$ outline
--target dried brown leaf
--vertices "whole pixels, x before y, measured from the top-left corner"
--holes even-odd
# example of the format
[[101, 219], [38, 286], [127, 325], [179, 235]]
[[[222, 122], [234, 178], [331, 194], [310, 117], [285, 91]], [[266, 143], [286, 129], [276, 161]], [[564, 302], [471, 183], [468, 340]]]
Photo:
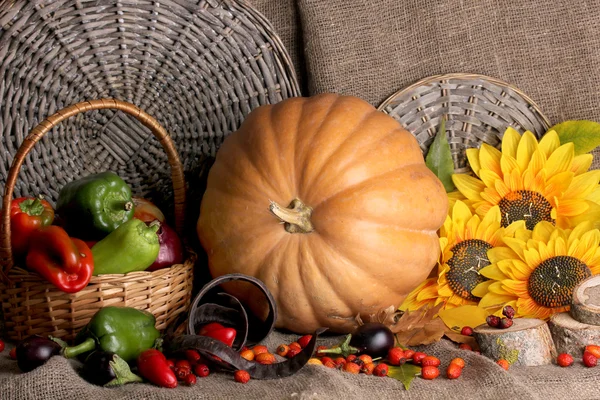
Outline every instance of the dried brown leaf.
[[394, 325], [390, 326], [391, 331], [396, 334], [396, 338], [399, 343], [405, 346], [413, 346], [432, 343], [440, 340], [444, 335], [447, 328], [441, 319], [436, 315], [444, 305], [442, 303], [433, 307], [425, 306], [413, 311], [408, 311], [404, 312]]
[[479, 348], [477, 342], [473, 336], [471, 336], [463, 335], [452, 330], [448, 328], [446, 328], [445, 336], [452, 341], [458, 343], [465, 343], [470, 345], [473, 349], [477, 349]]

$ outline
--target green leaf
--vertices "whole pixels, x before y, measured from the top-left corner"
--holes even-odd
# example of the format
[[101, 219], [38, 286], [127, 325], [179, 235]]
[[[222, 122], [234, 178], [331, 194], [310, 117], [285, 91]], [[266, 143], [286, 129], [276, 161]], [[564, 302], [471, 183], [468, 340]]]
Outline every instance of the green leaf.
[[590, 152], [600, 145], [600, 123], [587, 120], [570, 120], [558, 124], [549, 129], [551, 130], [555, 130], [558, 134], [561, 145], [567, 143], [572, 142], [574, 145], [575, 155], [585, 154]]
[[406, 390], [409, 390], [412, 381], [421, 371], [421, 367], [411, 364], [403, 364], [399, 366], [389, 366], [387, 376], [396, 379], [401, 382], [402, 382]]
[[444, 186], [447, 193], [454, 191], [455, 187], [452, 180], [452, 176], [454, 172], [454, 166], [448, 141], [447, 141], [445, 125], [445, 116], [442, 120], [437, 134], [429, 148], [426, 158], [426, 165], [440, 180]]

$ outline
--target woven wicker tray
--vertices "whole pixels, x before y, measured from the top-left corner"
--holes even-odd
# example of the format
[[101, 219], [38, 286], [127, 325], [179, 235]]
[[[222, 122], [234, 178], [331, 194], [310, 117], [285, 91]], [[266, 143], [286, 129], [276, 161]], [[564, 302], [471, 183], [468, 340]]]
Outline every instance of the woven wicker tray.
[[[26, 134], [46, 117], [65, 107], [82, 101], [100, 98], [113, 98], [134, 104], [156, 118], [171, 136], [180, 155], [188, 183], [193, 186], [204, 156], [214, 155], [224, 137], [236, 129], [251, 110], [261, 105], [300, 95], [300, 91], [289, 56], [269, 22], [244, 0], [86, 1], [65, 0], [41, 1], [14, 0], [0, 9], [0, 132], [0, 191], [2, 191], [12, 159]], [[131, 184], [135, 195], [149, 197], [166, 210], [172, 210], [172, 193], [168, 161], [158, 142], [147, 128], [125, 113], [113, 110], [100, 110], [65, 121], [44, 138], [27, 157], [14, 190], [16, 196], [43, 194], [53, 204], [61, 186], [78, 177], [111, 168]]]
[[416, 137], [425, 155], [437, 132], [442, 118], [447, 115], [446, 130], [451, 149], [456, 173], [470, 172], [465, 153], [466, 148], [479, 147], [483, 142], [498, 148], [503, 134], [507, 127], [511, 126], [521, 133], [528, 129], [540, 138], [550, 126], [549, 122], [534, 102], [517, 88], [497, 79], [481, 75], [471, 74], [450, 74], [429, 77], [395, 93], [383, 102], [378, 109], [388, 114], [397, 120]]

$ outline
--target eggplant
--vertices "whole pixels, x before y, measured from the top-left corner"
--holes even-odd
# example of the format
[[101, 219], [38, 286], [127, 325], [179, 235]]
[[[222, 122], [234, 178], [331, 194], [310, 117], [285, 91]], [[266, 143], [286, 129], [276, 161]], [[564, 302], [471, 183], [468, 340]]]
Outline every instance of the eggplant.
[[89, 382], [96, 385], [109, 387], [116, 386], [131, 382], [142, 382], [142, 378], [132, 373], [127, 363], [116, 354], [112, 352], [102, 351], [95, 351], [89, 355], [86, 359], [81, 372], [82, 377]]
[[341, 344], [329, 349], [320, 350], [319, 353], [332, 354], [338, 354], [346, 357], [351, 354], [367, 354], [374, 358], [385, 357], [390, 349], [395, 345], [395, 338], [393, 332], [385, 325], [380, 323], [370, 322], [358, 327], [354, 334], [349, 334]]
[[53, 340], [37, 335], [32, 335], [19, 342], [16, 348], [16, 358], [19, 369], [24, 372], [29, 372], [44, 364], [53, 356], [60, 354], [62, 346]]
[[163, 268], [182, 263], [184, 259], [184, 255], [183, 246], [181, 241], [175, 230], [166, 224], [155, 221], [154, 223], [160, 223], [157, 233], [160, 245], [159, 253], [154, 263], [147, 268], [146, 271], [154, 271]]

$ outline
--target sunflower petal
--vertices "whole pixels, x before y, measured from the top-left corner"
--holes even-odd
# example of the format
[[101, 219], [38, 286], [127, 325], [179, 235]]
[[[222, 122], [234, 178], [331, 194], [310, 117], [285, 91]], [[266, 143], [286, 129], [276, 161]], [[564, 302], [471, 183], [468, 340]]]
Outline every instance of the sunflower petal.
[[562, 200], [557, 208], [557, 215], [564, 217], [572, 217], [577, 216], [584, 213], [588, 210], [588, 203], [582, 200], [576, 199], [570, 200]]
[[500, 162], [502, 154], [499, 150], [493, 147], [486, 144], [482, 144], [479, 156], [480, 165], [482, 169], [486, 169], [491, 171], [499, 175], [502, 173]]
[[521, 141], [521, 136], [513, 127], [508, 127], [505, 131], [503, 135], [502, 142], [501, 146], [503, 155], [507, 155], [513, 157], [511, 158], [516, 158], [517, 153], [517, 149], [520, 139]]
[[593, 160], [593, 154], [582, 154], [574, 157], [572, 166], [571, 171], [578, 175], [582, 174], [588, 171], [592, 164]]
[[551, 199], [554, 197], [563, 198], [564, 194], [572, 183], [573, 182], [574, 174], [570, 171], [564, 171], [553, 176], [546, 182], [546, 186], [543, 194], [547, 199]]
[[470, 176], [466, 174], [453, 174], [452, 177], [453, 182], [459, 191], [466, 197], [470, 200], [480, 201], [481, 199], [480, 193], [485, 189], [485, 184], [480, 180]]
[[473, 289], [472, 288], [471, 294], [477, 297], [481, 298], [485, 296], [489, 291], [489, 286], [495, 281], [491, 280], [489, 280], [483, 282], [479, 284]]
[[504, 182], [507, 183], [507, 179], [511, 176], [512, 171], [516, 170], [520, 173], [518, 164], [515, 158], [504, 153], [503, 154], [500, 162], [503, 178], [504, 176]]
[[565, 191], [563, 196], [566, 198], [584, 198], [592, 194], [593, 191], [597, 188], [600, 181], [600, 170], [594, 170], [583, 174], [575, 176], [567, 190]]
[[515, 299], [515, 296], [509, 295], [501, 295], [494, 293], [490, 292], [483, 296], [479, 302], [479, 306], [485, 309], [498, 308], [502, 308], [506, 303]]
[[543, 152], [547, 158], [558, 148], [560, 147], [560, 141], [557, 133], [553, 129], [544, 135], [539, 142], [539, 147]]
[[531, 157], [527, 170], [531, 172], [535, 176], [542, 170], [546, 162], [546, 157], [542, 150], [538, 148], [534, 152]]
[[518, 255], [508, 247], [500, 246], [499, 247], [495, 247], [487, 251], [488, 260], [493, 264], [503, 260], [518, 258]]
[[517, 148], [516, 160], [520, 170], [523, 173], [527, 169], [533, 154], [537, 149], [538, 145], [537, 141], [535, 137], [530, 131], [526, 131], [522, 136]]
[[[466, 154], [468, 161], [468, 163], [475, 175], [479, 176], [479, 172], [481, 168], [480, 161], [480, 149], [474, 148], [470, 148], [466, 150]], [[485, 142], [482, 146], [482, 147], [486, 146]]]
[[549, 177], [565, 171], [571, 171], [572, 164], [574, 156], [574, 147], [573, 143], [566, 143], [557, 149], [549, 156], [545, 167], [548, 172]]
[[499, 180], [501, 180], [501, 178], [498, 174], [493, 171], [485, 169], [481, 169], [479, 172], [479, 176], [482, 181], [484, 182], [487, 187], [494, 187], [494, 183]]

